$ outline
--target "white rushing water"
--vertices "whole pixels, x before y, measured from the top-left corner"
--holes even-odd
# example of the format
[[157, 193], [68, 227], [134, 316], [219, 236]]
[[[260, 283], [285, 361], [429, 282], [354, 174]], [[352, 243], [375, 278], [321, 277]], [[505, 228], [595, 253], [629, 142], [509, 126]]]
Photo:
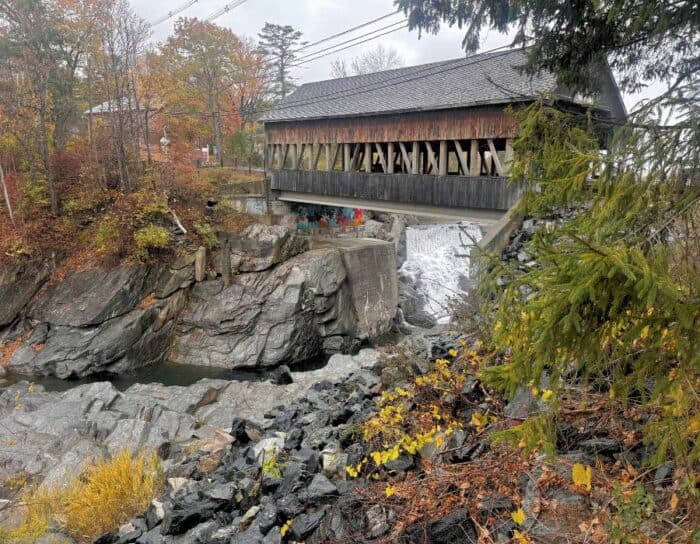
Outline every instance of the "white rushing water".
[[481, 228], [476, 224], [465, 222], [441, 224], [428, 224], [408, 227], [406, 231], [406, 252], [407, 258], [400, 271], [403, 281], [413, 287], [417, 296], [423, 303], [423, 309], [438, 320], [438, 323], [448, 323], [450, 318], [448, 313], [450, 299], [465, 293], [469, 288], [470, 252], [473, 240], [479, 241], [483, 235]]

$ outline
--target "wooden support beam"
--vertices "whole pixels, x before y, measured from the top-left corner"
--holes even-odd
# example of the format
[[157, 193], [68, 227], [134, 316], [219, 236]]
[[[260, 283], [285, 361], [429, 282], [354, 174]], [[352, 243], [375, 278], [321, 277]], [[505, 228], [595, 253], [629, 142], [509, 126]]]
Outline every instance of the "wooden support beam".
[[463, 149], [460, 140], [454, 140], [455, 147], [459, 165], [460, 166], [462, 175], [467, 176], [469, 172], [467, 161], [467, 156]]
[[361, 144], [353, 144], [353, 151], [351, 161], [351, 167], [350, 171], [355, 171], [359, 170], [359, 161], [361, 153]]
[[426, 147], [428, 162], [429, 165], [432, 169], [433, 174], [437, 175], [439, 171], [439, 167], [434, 151], [430, 142], [426, 141], [425, 143]]
[[[340, 159], [342, 162], [342, 151], [344, 146], [341, 144], [336, 144], [335, 151], [333, 157], [332, 163], [331, 170], [335, 170], [336, 165]], [[341, 167], [341, 170], [345, 168]]]
[[505, 175], [505, 173], [498, 156], [492, 139], [488, 139], [487, 141], [495, 167], [496, 175], [503, 176]]
[[408, 154], [406, 147], [403, 142], [399, 142], [400, 151], [403, 161], [403, 169], [405, 173], [411, 173], [411, 161]]
[[387, 173], [394, 173], [395, 169], [395, 156], [396, 158], [395, 150], [393, 141], [387, 144], [387, 170], [386, 168]]
[[372, 147], [371, 143], [364, 143], [364, 168], [366, 173], [372, 173]]
[[[311, 170], [313, 170], [314, 171], [318, 169], [318, 162], [319, 164], [321, 154], [324, 147], [323, 145], [319, 144], [317, 144], [317, 149], [314, 158]], [[326, 158], [328, 155], [328, 153], [326, 153]]]
[[414, 140], [412, 150], [412, 174], [419, 174], [420, 172], [419, 167], [420, 169], [420, 147], [419, 142], [415, 141]]
[[271, 169], [275, 169], [275, 167], [279, 159], [280, 150], [277, 144], [274, 144], [270, 147], [272, 147], [270, 160], [270, 167]]
[[469, 175], [475, 177], [480, 176], [481, 172], [481, 156], [479, 152], [479, 141], [475, 139], [471, 140], [470, 157], [470, 168]]
[[343, 163], [344, 171], [348, 172], [352, 172], [352, 155], [351, 144], [345, 143], [343, 146], [344, 153], [343, 158]]
[[382, 148], [380, 143], [375, 143], [375, 147], [377, 151], [378, 157], [384, 173], [388, 173], [389, 171], [387, 160], [385, 156]]
[[299, 148], [299, 144], [290, 144], [291, 162], [291, 169], [293, 170], [297, 170], [298, 168]]
[[438, 171], [439, 175], [444, 176], [448, 175], [448, 150], [447, 141], [441, 139], [439, 149], [439, 160], [438, 162], [439, 166]]
[[296, 170], [301, 169], [303, 162], [304, 155], [306, 150], [306, 144], [302, 143], [301, 144], [297, 144], [297, 148], [295, 160], [295, 164], [294, 169]]
[[284, 152], [281, 159], [281, 165], [280, 170], [284, 169], [286, 165], [289, 154], [290, 146], [290, 144], [281, 144], [284, 148]]
[[512, 144], [512, 139], [506, 139], [506, 145], [504, 167], [504, 175], [509, 175], [511, 169], [513, 158], [513, 153], [514, 155]]

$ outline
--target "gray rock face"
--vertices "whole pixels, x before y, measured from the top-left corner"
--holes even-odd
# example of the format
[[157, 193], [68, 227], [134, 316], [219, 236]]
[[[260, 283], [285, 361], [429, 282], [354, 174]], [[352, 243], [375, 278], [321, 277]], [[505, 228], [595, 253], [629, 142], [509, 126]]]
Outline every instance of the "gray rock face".
[[125, 314], [132, 310], [148, 293], [152, 292], [155, 279], [154, 268], [144, 267], [119, 267], [110, 271], [97, 269], [72, 273], [62, 281], [52, 284], [46, 292], [35, 302], [30, 311], [30, 318], [57, 326], [85, 327], [101, 324], [108, 320]]
[[[0, 277], [0, 318], [13, 326], [3, 328], [0, 320], [0, 344], [22, 338], [18, 348], [11, 354], [6, 368], [23, 376], [54, 375], [60, 378], [82, 377], [101, 372], [117, 373], [161, 361], [167, 356], [178, 363], [227, 368], [266, 368], [307, 360], [325, 352], [335, 353], [349, 350], [361, 340], [379, 336], [391, 328], [398, 304], [393, 245], [375, 240], [336, 240], [298, 255], [307, 248], [307, 242], [283, 227], [250, 226], [237, 246], [249, 268], [259, 271], [235, 275], [228, 288], [219, 280], [197, 282], [204, 279], [206, 250], [178, 258], [167, 268], [124, 266], [109, 270], [91, 270], [72, 273], [35, 295], [45, 276], [38, 274], [14, 295], [8, 283], [20, 277], [19, 269], [5, 270]], [[3, 292], [10, 302], [4, 306]]]
[[259, 224], [254, 224], [244, 230], [241, 236], [230, 237], [231, 263], [233, 269], [243, 272], [253, 272], [266, 270], [277, 264], [284, 262], [308, 249], [308, 241], [286, 227], [282, 226], [271, 226]]
[[319, 352], [323, 335], [352, 334], [353, 318], [347, 292], [344, 288], [346, 274], [339, 250], [323, 249], [308, 252], [292, 259], [267, 272], [235, 276], [233, 284], [226, 288], [220, 280], [200, 283], [193, 288], [191, 304], [180, 319], [171, 357], [176, 362], [228, 368], [270, 367], [311, 358]]
[[[147, 308], [136, 308], [96, 326], [84, 327], [62, 325], [51, 322], [37, 325], [29, 337], [14, 353], [7, 364], [9, 369], [21, 375], [54, 375], [60, 378], [81, 377], [100, 372], [111, 372], [115, 373], [161, 361], [167, 352], [176, 318], [185, 301], [184, 293], [180, 292], [167, 299], [159, 301]], [[62, 317], [68, 317], [72, 310], [67, 310]]]
[[6, 265], [0, 264], [0, 329], [13, 323], [19, 315], [49, 276], [49, 267], [38, 263], [19, 263], [12, 265]]

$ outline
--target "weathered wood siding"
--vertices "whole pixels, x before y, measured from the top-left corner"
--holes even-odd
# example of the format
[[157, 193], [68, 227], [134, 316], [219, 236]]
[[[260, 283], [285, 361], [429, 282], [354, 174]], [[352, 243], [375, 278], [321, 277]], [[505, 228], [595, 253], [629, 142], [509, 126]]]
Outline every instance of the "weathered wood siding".
[[459, 109], [349, 118], [336, 118], [295, 122], [270, 122], [265, 124], [266, 140], [267, 144], [302, 143], [317, 143], [394, 142], [429, 141], [458, 139], [513, 138], [516, 134], [516, 124], [513, 118], [506, 113], [502, 107], [484, 107], [480, 108]]
[[355, 172], [334, 172], [279, 170], [272, 172], [272, 189], [276, 190], [333, 197], [339, 197], [430, 206], [465, 208], [506, 211], [515, 204], [520, 194], [518, 187], [510, 186], [506, 177], [476, 177], [394, 174], [367, 174]]

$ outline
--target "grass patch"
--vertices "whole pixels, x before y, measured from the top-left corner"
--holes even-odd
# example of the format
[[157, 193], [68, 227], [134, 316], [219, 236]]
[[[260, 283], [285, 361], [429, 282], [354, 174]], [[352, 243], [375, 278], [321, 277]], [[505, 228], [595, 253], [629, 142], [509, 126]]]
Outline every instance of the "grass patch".
[[109, 460], [100, 460], [88, 466], [62, 489], [49, 489], [41, 487], [26, 490], [21, 501], [25, 511], [22, 524], [13, 529], [0, 529], [0, 542], [11, 544], [22, 544], [33, 542], [48, 532], [52, 527], [56, 527], [79, 542], [90, 542], [104, 534], [115, 530], [122, 524], [145, 510], [152, 499], [159, 494], [163, 486], [163, 471], [159, 460], [154, 453], [143, 453], [133, 456], [127, 451], [122, 451]]

